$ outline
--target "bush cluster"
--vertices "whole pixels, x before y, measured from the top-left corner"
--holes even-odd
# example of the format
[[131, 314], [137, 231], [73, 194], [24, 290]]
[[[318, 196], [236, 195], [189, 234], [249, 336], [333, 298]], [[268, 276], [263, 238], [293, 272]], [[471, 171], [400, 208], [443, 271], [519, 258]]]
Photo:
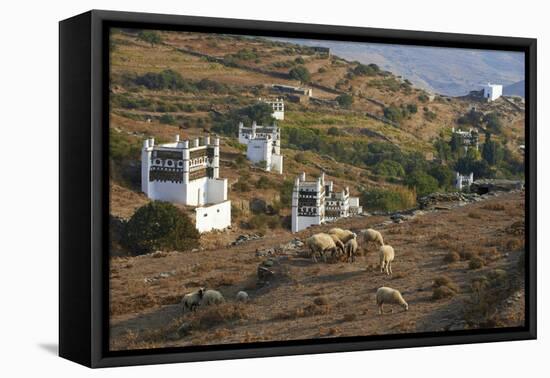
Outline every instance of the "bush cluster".
[[199, 234], [189, 217], [173, 205], [167, 202], [155, 201], [141, 207], [136, 211], [126, 224], [123, 243], [128, 250], [133, 254], [142, 254], [151, 252], [157, 250], [178, 250], [182, 251], [189, 250], [198, 246]]

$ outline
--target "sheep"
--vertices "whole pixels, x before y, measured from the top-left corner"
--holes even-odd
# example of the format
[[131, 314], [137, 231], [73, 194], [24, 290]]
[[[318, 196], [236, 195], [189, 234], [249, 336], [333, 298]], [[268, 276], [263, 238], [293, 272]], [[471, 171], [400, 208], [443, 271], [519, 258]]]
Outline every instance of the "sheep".
[[331, 228], [328, 233], [332, 235], [336, 235], [340, 240], [344, 244], [349, 240], [355, 237], [355, 235], [353, 232], [339, 228]]
[[337, 246], [333, 239], [330, 235], [323, 233], [319, 233], [313, 235], [306, 240], [306, 246], [310, 249], [313, 262], [317, 262], [316, 253], [323, 257], [323, 259], [326, 263], [326, 257], [325, 252], [329, 251], [333, 254], [337, 253]]
[[248, 302], [249, 298], [249, 295], [244, 291], [239, 291], [236, 296], [236, 300], [239, 302]]
[[388, 275], [392, 274], [391, 264], [394, 259], [395, 255], [395, 252], [393, 248], [389, 245], [384, 245], [379, 248], [380, 265], [380, 273], [384, 272]]
[[[388, 287], [380, 287], [376, 293], [376, 302], [378, 306], [380, 315], [384, 313], [383, 308], [383, 304], [397, 304], [404, 308], [405, 311], [408, 311], [408, 304], [403, 298], [401, 294], [398, 290]], [[391, 308], [389, 312], [393, 312], [393, 308]]]
[[385, 245], [384, 244], [383, 238], [380, 232], [376, 230], [372, 229], [361, 230], [361, 234], [363, 237], [365, 244], [371, 243], [377, 243], [381, 246]]
[[351, 238], [345, 245], [345, 252], [349, 263], [350, 262], [354, 262], [357, 253], [358, 247], [357, 239], [355, 238]]
[[204, 294], [204, 288], [200, 288], [200, 289], [185, 295], [182, 300], [182, 311], [184, 314], [187, 310], [191, 311], [195, 311], [196, 309], [200, 304], [203, 298]]
[[214, 290], [206, 290], [203, 295], [200, 305], [202, 306], [203, 304], [207, 306], [210, 305], [215, 304], [219, 304], [224, 302], [224, 298], [222, 294], [218, 291]]
[[334, 258], [336, 254], [337, 255], [342, 254], [340, 253], [345, 253], [345, 246], [343, 242], [339, 239], [337, 235], [333, 234], [328, 234], [333, 240], [337, 248], [336, 249], [332, 254], [332, 258]]

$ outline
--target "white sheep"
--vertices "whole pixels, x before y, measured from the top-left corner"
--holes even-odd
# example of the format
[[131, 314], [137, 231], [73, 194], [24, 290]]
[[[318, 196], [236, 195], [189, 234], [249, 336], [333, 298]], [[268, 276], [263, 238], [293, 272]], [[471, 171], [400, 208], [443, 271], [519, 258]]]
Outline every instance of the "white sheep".
[[344, 245], [347, 241], [355, 237], [356, 236], [353, 232], [339, 228], [331, 228], [328, 233], [334, 235], [336, 235], [341, 241]]
[[395, 255], [395, 252], [393, 248], [389, 245], [384, 245], [379, 248], [380, 267], [380, 273], [384, 272], [388, 275], [392, 274], [391, 264], [394, 259]]
[[357, 239], [355, 238], [351, 238], [345, 245], [345, 252], [349, 263], [350, 262], [354, 262], [357, 253], [358, 247]]
[[184, 296], [182, 300], [182, 312], [184, 313], [187, 311], [195, 311], [198, 306], [200, 305], [203, 298], [204, 292], [204, 288], [201, 288], [185, 295]]
[[325, 252], [332, 252], [332, 254], [337, 253], [337, 246], [333, 239], [330, 235], [323, 233], [319, 233], [313, 235], [306, 240], [306, 246], [310, 249], [313, 262], [317, 262], [316, 255], [318, 254], [323, 257], [323, 259], [326, 263], [326, 257]]
[[248, 302], [249, 298], [249, 294], [244, 291], [239, 291], [236, 296], [236, 300], [240, 302]]
[[224, 302], [224, 298], [222, 294], [218, 291], [214, 290], [206, 290], [203, 295], [200, 305], [206, 305], [219, 304]]
[[[384, 304], [395, 304], [399, 305], [404, 308], [405, 311], [408, 311], [408, 304], [403, 298], [401, 294], [398, 290], [388, 287], [380, 287], [376, 293], [376, 302], [378, 306], [379, 310], [379, 314], [384, 314], [383, 307]], [[389, 311], [393, 313], [393, 308]]]
[[377, 243], [381, 246], [385, 245], [384, 244], [383, 238], [380, 232], [376, 230], [372, 229], [361, 230], [361, 234], [364, 240], [365, 244], [372, 243]]
[[335, 254], [338, 255], [341, 253], [345, 253], [345, 246], [344, 244], [339, 238], [336, 234], [328, 234], [333, 240], [336, 246], [337, 247], [335, 252], [332, 253], [332, 258], [336, 257], [335, 256]]

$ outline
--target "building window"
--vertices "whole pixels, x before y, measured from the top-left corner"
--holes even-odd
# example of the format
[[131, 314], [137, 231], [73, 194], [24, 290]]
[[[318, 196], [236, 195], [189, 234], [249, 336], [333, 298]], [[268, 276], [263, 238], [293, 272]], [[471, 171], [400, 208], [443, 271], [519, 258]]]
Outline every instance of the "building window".
[[203, 217], [207, 217], [208, 215], [206, 212], [203, 216]]

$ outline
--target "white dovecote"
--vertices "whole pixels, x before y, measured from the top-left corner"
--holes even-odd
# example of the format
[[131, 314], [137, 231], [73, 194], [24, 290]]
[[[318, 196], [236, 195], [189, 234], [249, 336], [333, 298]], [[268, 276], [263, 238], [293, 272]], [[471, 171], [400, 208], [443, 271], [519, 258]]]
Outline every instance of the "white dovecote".
[[271, 126], [263, 126], [259, 125], [254, 121], [250, 127], [245, 127], [241, 121], [238, 126], [239, 134], [239, 143], [247, 145], [247, 159], [256, 164], [261, 164], [266, 171], [273, 171], [282, 174], [283, 170], [283, 157], [280, 150], [280, 128], [274, 124]]
[[226, 228], [231, 224], [231, 207], [228, 198], [228, 183], [226, 178], [220, 178], [219, 166], [220, 142], [219, 138], [214, 138], [213, 144], [208, 136], [202, 139], [198, 138], [191, 140], [181, 140], [177, 135], [173, 143], [155, 145], [153, 138], [144, 141], [142, 152], [142, 190], [150, 199], [172, 202], [195, 207], [196, 217], [196, 227], [201, 232]]

